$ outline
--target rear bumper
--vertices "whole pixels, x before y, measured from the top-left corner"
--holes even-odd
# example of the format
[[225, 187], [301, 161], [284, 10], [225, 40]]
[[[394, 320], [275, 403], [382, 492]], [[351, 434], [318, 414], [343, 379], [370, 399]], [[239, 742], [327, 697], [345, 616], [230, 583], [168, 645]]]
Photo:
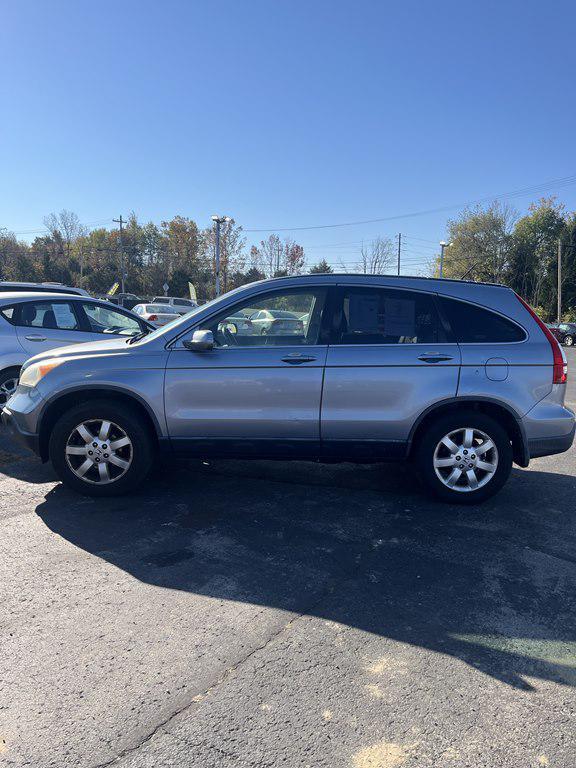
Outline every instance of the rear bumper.
[[22, 426], [18, 423], [17, 417], [7, 408], [2, 409], [2, 422], [7, 429], [12, 438], [21, 445], [30, 450], [39, 456], [40, 455], [39, 444], [39, 436], [25, 431]]
[[531, 459], [546, 456], [562, 453], [570, 449], [574, 440], [576, 430], [576, 426], [573, 424], [571, 431], [565, 435], [550, 437], [537, 438], [528, 440], [528, 448]]

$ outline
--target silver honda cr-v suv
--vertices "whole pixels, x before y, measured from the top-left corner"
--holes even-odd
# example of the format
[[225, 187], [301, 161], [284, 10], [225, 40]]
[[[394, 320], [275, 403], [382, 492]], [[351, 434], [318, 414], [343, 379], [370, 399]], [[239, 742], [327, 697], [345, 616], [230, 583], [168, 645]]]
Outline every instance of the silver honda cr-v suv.
[[464, 503], [480, 502], [499, 490], [509, 475], [513, 461], [524, 468], [531, 458], [566, 451], [574, 441], [574, 413], [564, 406], [567, 366], [562, 350], [547, 328], [512, 290], [501, 286], [443, 280], [354, 275], [314, 275], [257, 282], [236, 290], [147, 335], [105, 342], [75, 345], [37, 355], [24, 365], [17, 389], [2, 414], [10, 429], [46, 461], [49, 457], [62, 480], [80, 492], [101, 497], [126, 492], [140, 485], [159, 451], [196, 456], [370, 462], [413, 459], [426, 486], [443, 500]]

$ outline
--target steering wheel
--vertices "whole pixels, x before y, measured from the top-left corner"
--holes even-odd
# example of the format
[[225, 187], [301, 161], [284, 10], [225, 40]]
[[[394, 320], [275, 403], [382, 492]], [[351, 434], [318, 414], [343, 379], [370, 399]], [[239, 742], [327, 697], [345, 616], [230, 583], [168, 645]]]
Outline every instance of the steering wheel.
[[221, 331], [227, 345], [230, 346], [238, 346], [238, 343], [234, 333], [233, 334], [225, 324]]

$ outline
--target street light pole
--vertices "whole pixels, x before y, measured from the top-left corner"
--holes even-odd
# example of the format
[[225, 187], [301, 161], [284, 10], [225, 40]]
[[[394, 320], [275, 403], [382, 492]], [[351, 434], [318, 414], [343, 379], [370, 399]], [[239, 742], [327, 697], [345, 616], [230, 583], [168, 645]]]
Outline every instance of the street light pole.
[[212, 218], [216, 226], [215, 239], [215, 268], [216, 276], [215, 274], [216, 297], [220, 296], [220, 226], [231, 219], [227, 216], [221, 216], [213, 215]]
[[444, 259], [444, 252], [445, 248], [449, 247], [453, 244], [451, 243], [447, 243], [444, 241], [440, 241], [441, 252], [440, 259], [440, 273], [439, 275], [441, 279], [443, 277]]
[[121, 285], [121, 292], [125, 294], [125, 277], [124, 256], [122, 235], [123, 231], [123, 226], [126, 222], [123, 219], [122, 215], [120, 215], [119, 219], [113, 219], [113, 223], [114, 222], [119, 224], [119, 236], [120, 258]]

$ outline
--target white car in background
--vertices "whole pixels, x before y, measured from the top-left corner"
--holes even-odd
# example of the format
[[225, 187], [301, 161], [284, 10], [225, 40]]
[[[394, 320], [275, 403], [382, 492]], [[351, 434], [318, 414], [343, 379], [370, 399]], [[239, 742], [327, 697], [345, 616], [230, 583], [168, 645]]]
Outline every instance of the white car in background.
[[134, 306], [131, 311], [151, 323], [157, 327], [161, 327], [180, 317], [180, 313], [173, 307], [169, 305], [154, 303], [142, 303]]
[[158, 296], [153, 298], [151, 303], [156, 304], [168, 305], [174, 308], [179, 315], [184, 315], [199, 306], [195, 300], [176, 297], [164, 296]]
[[81, 295], [39, 291], [10, 293], [0, 291], [0, 410], [5, 406], [8, 399], [15, 392], [21, 367], [28, 358], [51, 349], [88, 342], [122, 340], [126, 341], [130, 337], [151, 332], [154, 328], [146, 319], [107, 302]]

